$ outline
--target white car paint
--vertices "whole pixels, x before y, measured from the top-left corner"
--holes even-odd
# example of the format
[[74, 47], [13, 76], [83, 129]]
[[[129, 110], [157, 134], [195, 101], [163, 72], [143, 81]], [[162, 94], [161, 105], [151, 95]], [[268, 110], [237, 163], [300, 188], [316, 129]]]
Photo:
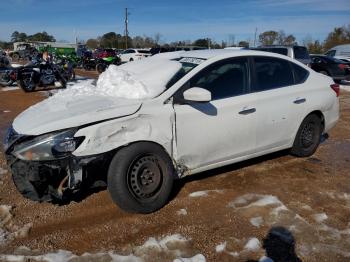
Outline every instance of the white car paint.
[[[86, 140], [72, 153], [76, 156], [86, 156], [104, 153], [138, 141], [150, 141], [161, 145], [173, 160], [180, 176], [192, 174], [268, 153], [291, 147], [302, 120], [310, 113], [314, 111], [321, 111], [324, 117], [325, 127], [324, 132], [328, 132], [336, 123], [339, 117], [339, 102], [334, 91], [329, 86], [334, 83], [330, 78], [317, 73], [300, 63], [287, 57], [276, 54], [247, 50], [207, 50], [182, 53], [178, 56], [201, 59], [206, 59], [172, 86], [156, 97], [139, 101], [115, 102], [109, 101], [104, 109], [101, 103], [93, 103], [90, 108], [84, 106], [83, 100], [79, 105], [61, 109], [58, 117], [47, 115], [45, 108], [41, 109], [39, 104], [36, 110], [22, 113], [14, 123], [14, 128], [18, 133], [27, 134], [25, 122], [29, 124], [30, 134], [38, 135], [66, 128], [87, 125], [79, 129], [75, 136], [84, 136]], [[203, 69], [220, 60], [241, 56], [260, 56], [275, 57], [293, 62], [302, 67], [310, 73], [308, 79], [301, 85], [242, 95], [195, 105], [179, 104], [173, 104], [173, 96], [187, 81]], [[257, 113], [246, 115], [240, 115], [239, 111], [255, 107]], [[299, 98], [305, 99], [306, 103], [300, 104], [292, 103]], [[104, 119], [108, 121], [99, 122]]]
[[151, 56], [151, 53], [146, 53], [144, 52], [149, 50], [141, 49], [128, 49], [124, 51], [119, 55], [121, 62], [127, 62], [140, 60], [147, 57]]

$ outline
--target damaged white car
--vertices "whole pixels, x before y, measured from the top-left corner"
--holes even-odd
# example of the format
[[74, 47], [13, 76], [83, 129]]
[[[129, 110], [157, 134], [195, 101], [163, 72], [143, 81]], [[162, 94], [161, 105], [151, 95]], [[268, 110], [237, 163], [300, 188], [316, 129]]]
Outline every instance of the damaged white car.
[[38, 201], [53, 201], [69, 199], [74, 192], [106, 182], [113, 201], [124, 210], [131, 212], [149, 213], [159, 209], [166, 204], [175, 179], [284, 149], [291, 148], [291, 153], [297, 156], [310, 156], [315, 152], [323, 135], [334, 127], [339, 117], [339, 86], [326, 76], [317, 73], [300, 63], [281, 55], [248, 50], [207, 50], [164, 54], [118, 67], [112, 66], [101, 75], [96, 85], [83, 83], [61, 92], [21, 113], [14, 121], [5, 139], [5, 148], [8, 164], [12, 171], [14, 182], [21, 193], [27, 198]]

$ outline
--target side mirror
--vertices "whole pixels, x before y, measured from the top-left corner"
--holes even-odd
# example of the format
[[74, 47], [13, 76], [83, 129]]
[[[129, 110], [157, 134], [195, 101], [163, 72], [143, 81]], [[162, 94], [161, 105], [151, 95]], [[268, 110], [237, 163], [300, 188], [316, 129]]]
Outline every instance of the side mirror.
[[211, 92], [203, 88], [195, 87], [194, 87], [185, 91], [183, 94], [184, 99], [188, 101], [201, 102], [210, 102], [212, 98], [211, 93]]

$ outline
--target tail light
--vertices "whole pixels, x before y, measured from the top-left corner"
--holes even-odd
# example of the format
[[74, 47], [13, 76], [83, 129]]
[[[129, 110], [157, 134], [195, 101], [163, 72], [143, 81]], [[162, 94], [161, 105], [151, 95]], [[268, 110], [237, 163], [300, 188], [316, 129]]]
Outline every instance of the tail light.
[[349, 67], [349, 65], [343, 64], [339, 64], [338, 67], [342, 70], [348, 69]]
[[335, 92], [337, 97], [339, 97], [340, 91], [340, 86], [337, 84], [333, 84], [329, 86], [335, 91], [333, 92]]

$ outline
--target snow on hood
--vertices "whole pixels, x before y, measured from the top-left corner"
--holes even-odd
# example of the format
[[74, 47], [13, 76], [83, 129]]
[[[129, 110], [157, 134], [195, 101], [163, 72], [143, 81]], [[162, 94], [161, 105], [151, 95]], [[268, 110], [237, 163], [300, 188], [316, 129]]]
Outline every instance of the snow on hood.
[[141, 100], [129, 99], [123, 99], [114, 97], [110, 97], [104, 94], [90, 93], [83, 92], [86, 90], [97, 88], [92, 84], [93, 80], [84, 80], [69, 89], [66, 91], [60, 92], [49, 98], [29, 108], [16, 117], [13, 123], [13, 126], [17, 133], [28, 135], [37, 135], [67, 128], [75, 127], [90, 123], [108, 119], [120, 117], [133, 114], [141, 107]]
[[182, 68], [179, 62], [156, 56], [154, 58], [150, 58], [126, 64], [119, 67], [112, 65], [103, 73], [100, 76], [95, 86], [94, 80], [84, 80], [72, 85], [68, 85], [66, 90], [60, 91], [51, 97], [29, 108], [20, 114], [14, 121], [13, 126], [16, 131], [21, 134], [32, 135], [36, 135], [72, 127], [75, 127], [94, 122], [134, 114], [140, 107], [143, 100], [155, 97], [162, 93], [165, 89], [166, 85], [176, 72]]

